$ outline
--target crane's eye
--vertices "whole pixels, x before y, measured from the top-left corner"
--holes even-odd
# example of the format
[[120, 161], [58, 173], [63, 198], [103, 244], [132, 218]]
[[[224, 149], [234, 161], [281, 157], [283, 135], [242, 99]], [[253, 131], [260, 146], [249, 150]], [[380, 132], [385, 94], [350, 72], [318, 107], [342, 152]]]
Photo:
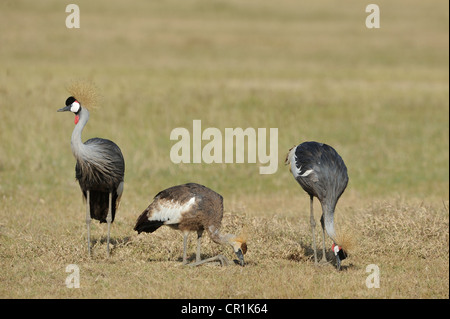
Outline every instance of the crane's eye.
[[80, 110], [81, 106], [78, 101], [74, 101], [71, 105], [70, 111], [74, 113], [76, 113]]

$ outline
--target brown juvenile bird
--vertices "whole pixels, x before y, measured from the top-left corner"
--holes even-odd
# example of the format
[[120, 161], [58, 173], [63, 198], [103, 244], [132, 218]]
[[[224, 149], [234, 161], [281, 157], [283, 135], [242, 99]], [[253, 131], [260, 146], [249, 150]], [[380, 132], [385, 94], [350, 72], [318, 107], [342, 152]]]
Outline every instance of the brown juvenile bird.
[[138, 218], [134, 228], [138, 233], [145, 232], [153, 232], [163, 225], [166, 225], [174, 229], [180, 230], [184, 234], [183, 247], [183, 264], [187, 263], [186, 249], [187, 247], [187, 238], [190, 231], [197, 231], [197, 243], [196, 262], [190, 265], [196, 266], [214, 260], [219, 260], [222, 264], [226, 263], [226, 258], [220, 255], [203, 260], [200, 257], [200, 250], [201, 238], [204, 230], [206, 230], [213, 241], [219, 244], [227, 244], [231, 245], [239, 260], [240, 265], [244, 267], [244, 255], [247, 251], [247, 247], [245, 239], [231, 234], [221, 234], [220, 230], [223, 213], [223, 197], [205, 186], [194, 183], [188, 183], [171, 187], [160, 192], [154, 197], [153, 201], [142, 213]]

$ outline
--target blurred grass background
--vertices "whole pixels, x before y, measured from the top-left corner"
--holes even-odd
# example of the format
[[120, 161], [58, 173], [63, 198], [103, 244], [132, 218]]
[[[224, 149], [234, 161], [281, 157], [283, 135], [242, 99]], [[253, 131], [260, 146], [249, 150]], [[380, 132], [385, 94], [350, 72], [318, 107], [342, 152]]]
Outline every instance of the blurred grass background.
[[[381, 11], [381, 29], [366, 29], [366, 4], [359, 1], [237, 1], [168, 0], [162, 1], [77, 1], [81, 14], [81, 29], [66, 29], [66, 2], [56, 1], [3, 1], [0, 5], [0, 226], [11, 228], [20, 220], [32, 235], [48, 228], [49, 236], [61, 224], [59, 230], [68, 236], [71, 225], [78, 225], [83, 235], [83, 208], [79, 189], [74, 179], [75, 162], [70, 147], [73, 117], [56, 112], [68, 96], [66, 86], [73, 80], [85, 79], [95, 82], [102, 96], [102, 107], [92, 112], [82, 138], [101, 137], [111, 139], [121, 147], [126, 161], [125, 189], [118, 217], [129, 227], [158, 191], [172, 185], [194, 181], [208, 186], [225, 196], [225, 210], [268, 219], [278, 215], [306, 221], [309, 200], [283, 164], [288, 148], [307, 140], [321, 141], [334, 146], [344, 159], [349, 171], [350, 183], [338, 206], [339, 220], [348, 210], [361, 212], [378, 200], [417, 202], [446, 208], [444, 223], [448, 223], [449, 174], [449, 73], [448, 2], [439, 0], [425, 1], [377, 1]], [[171, 129], [184, 126], [191, 132], [193, 119], [202, 120], [202, 128], [215, 127], [223, 132], [226, 127], [278, 128], [278, 172], [261, 176], [256, 164], [173, 164], [168, 156], [174, 142], [169, 139]], [[63, 215], [68, 220], [58, 222]]]
[[[285, 188], [294, 188], [283, 166], [285, 152], [293, 145], [306, 140], [322, 141], [336, 147], [349, 166], [351, 189], [363, 196], [402, 194], [420, 197], [448, 198], [448, 40], [447, 36], [448, 15], [441, 0], [422, 4], [397, 1], [380, 3], [382, 26], [378, 30], [365, 28], [365, 5], [355, 2], [318, 4], [287, 1], [279, 4], [233, 1], [165, 1], [161, 3], [78, 2], [81, 12], [81, 29], [65, 28], [65, 5], [58, 2], [39, 3], [18, 1], [2, 3], [1, 66], [1, 107], [3, 111], [0, 166], [3, 192], [11, 192], [24, 180], [47, 188], [42, 195], [51, 194], [61, 183], [73, 165], [69, 144], [72, 127], [69, 119], [55, 112], [68, 95], [64, 87], [74, 79], [88, 79], [95, 83], [103, 96], [102, 108], [94, 113], [82, 138], [101, 136], [115, 140], [122, 148], [127, 161], [126, 181], [130, 193], [151, 194], [165, 186], [196, 179], [228, 195], [239, 193], [273, 193]], [[202, 119], [202, 128], [217, 127], [223, 132], [225, 127], [277, 127], [279, 131], [279, 169], [276, 175], [260, 176], [255, 165], [174, 165], [169, 158], [170, 147], [176, 142], [168, 140], [171, 130], [176, 127], [186, 127], [192, 132], [192, 119]]]

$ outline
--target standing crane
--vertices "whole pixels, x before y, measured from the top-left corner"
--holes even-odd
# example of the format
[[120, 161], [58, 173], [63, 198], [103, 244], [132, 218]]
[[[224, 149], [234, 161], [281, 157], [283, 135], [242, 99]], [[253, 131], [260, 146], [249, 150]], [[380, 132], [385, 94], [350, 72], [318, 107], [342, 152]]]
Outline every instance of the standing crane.
[[313, 240], [314, 256], [315, 264], [318, 264], [317, 259], [315, 228], [315, 223], [313, 209], [313, 197], [317, 197], [321, 204], [322, 208], [322, 215], [321, 219], [323, 246], [323, 253], [321, 263], [327, 263], [325, 251], [325, 229], [329, 237], [333, 240], [332, 249], [336, 257], [338, 271], [341, 265], [341, 261], [347, 257], [347, 252], [339, 246], [338, 238], [334, 228], [334, 213], [337, 202], [344, 191], [348, 183], [347, 169], [340, 155], [330, 146], [322, 143], [314, 142], [305, 142], [290, 149], [286, 157], [285, 165], [290, 164], [290, 171], [296, 180], [310, 197], [310, 223]]
[[220, 234], [220, 230], [223, 213], [223, 197], [205, 186], [194, 183], [188, 183], [171, 187], [160, 192], [155, 196], [152, 202], [141, 214], [138, 218], [134, 228], [138, 233], [145, 232], [151, 233], [158, 229], [161, 225], [166, 225], [174, 229], [180, 230], [184, 234], [183, 245], [183, 264], [187, 264], [186, 248], [187, 250], [187, 240], [189, 232], [193, 231], [197, 231], [197, 243], [196, 262], [189, 265], [195, 266], [215, 260], [219, 260], [223, 266], [227, 259], [220, 255], [202, 260], [200, 259], [201, 238], [204, 230], [206, 230], [213, 241], [219, 244], [228, 244], [232, 246], [233, 250], [238, 258], [241, 266], [244, 266], [244, 255], [247, 251], [247, 247], [245, 239], [231, 234]]
[[[89, 257], [91, 253], [90, 226], [91, 219], [99, 220], [101, 224], [106, 222], [108, 227], [107, 242], [107, 254], [109, 258], [110, 250], [109, 246], [110, 240], [110, 228], [119, 205], [123, 190], [125, 165], [123, 156], [119, 147], [113, 142], [109, 140], [100, 138], [92, 138], [83, 143], [81, 139], [81, 133], [89, 118], [89, 112], [85, 105], [80, 104], [83, 99], [83, 92], [78, 97], [72, 95], [65, 101], [66, 106], [58, 110], [58, 112], [70, 111], [75, 114], [75, 126], [71, 138], [71, 144], [72, 152], [76, 160], [76, 165], [75, 170], [77, 179], [86, 202], [86, 218], [88, 249]], [[86, 101], [90, 100], [86, 97]]]

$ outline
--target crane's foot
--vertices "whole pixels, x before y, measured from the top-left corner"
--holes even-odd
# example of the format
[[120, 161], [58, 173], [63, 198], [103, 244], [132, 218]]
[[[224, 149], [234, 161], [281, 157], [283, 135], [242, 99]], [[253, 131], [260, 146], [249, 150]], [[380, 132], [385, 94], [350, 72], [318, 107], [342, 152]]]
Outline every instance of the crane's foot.
[[202, 260], [195, 262], [189, 264], [189, 266], [194, 267], [201, 265], [205, 263], [212, 262], [219, 262], [221, 266], [227, 266], [229, 265], [229, 261], [228, 260], [225, 256], [221, 255], [218, 255], [216, 256]]

